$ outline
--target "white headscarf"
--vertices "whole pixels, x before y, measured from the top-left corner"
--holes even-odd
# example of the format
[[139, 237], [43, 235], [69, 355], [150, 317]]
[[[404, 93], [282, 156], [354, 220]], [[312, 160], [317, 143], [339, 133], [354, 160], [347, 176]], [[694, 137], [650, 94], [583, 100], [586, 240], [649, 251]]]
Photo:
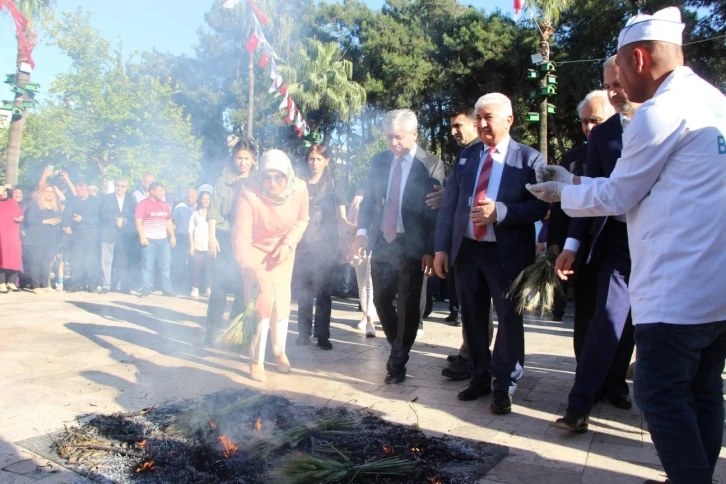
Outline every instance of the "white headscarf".
[[267, 172], [273, 170], [283, 173], [287, 178], [287, 187], [279, 194], [275, 195], [268, 192], [265, 188], [264, 184], [261, 179], [261, 187], [262, 194], [272, 202], [278, 205], [282, 204], [294, 194], [295, 184], [295, 176], [291, 161], [287, 155], [280, 150], [271, 150], [264, 153], [261, 160], [259, 174], [261, 178]]

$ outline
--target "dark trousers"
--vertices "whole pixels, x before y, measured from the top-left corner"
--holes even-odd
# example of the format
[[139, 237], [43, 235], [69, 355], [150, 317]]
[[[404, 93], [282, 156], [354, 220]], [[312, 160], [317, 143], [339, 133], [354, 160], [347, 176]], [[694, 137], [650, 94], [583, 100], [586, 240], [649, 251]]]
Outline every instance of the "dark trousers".
[[599, 248], [593, 255], [593, 262], [599, 267], [596, 296], [595, 312], [588, 326], [578, 360], [575, 382], [569, 396], [569, 408], [588, 414], [600, 392], [608, 396], [627, 395], [629, 391], [625, 377], [633, 350], [633, 328], [630, 313], [630, 300], [628, 290], [628, 284], [630, 273], [630, 261], [626, 225], [611, 219], [607, 222], [597, 243]]
[[300, 338], [306, 339], [311, 336], [313, 323], [313, 307], [314, 311], [315, 335], [321, 340], [328, 340], [330, 336], [330, 324], [332, 308], [332, 288], [333, 284], [335, 261], [329, 258], [337, 256], [335, 247], [327, 248], [319, 247], [320, 250], [297, 252], [295, 266], [299, 278], [298, 299], [298, 328]]
[[[455, 267], [456, 281], [459, 292], [465, 340], [469, 350], [469, 369], [473, 382], [489, 386], [494, 378], [493, 390], [515, 393], [517, 382], [523, 373], [524, 359], [524, 341], [523, 318], [516, 310], [515, 303], [505, 296], [514, 278], [506, 273], [501, 262], [496, 243], [481, 243], [464, 237]], [[498, 328], [493, 351], [489, 350], [488, 325], [488, 317], [492, 299], [498, 316]]]
[[192, 257], [189, 253], [190, 246], [189, 239], [189, 235], [184, 233], [178, 233], [176, 236], [176, 244], [172, 251], [172, 262], [171, 277], [173, 285], [177, 291], [186, 292], [191, 289], [191, 277], [193, 268]]
[[234, 301], [228, 318], [232, 320], [244, 312], [245, 306], [241, 272], [233, 251], [230, 233], [222, 231], [217, 231], [217, 239], [221, 248], [212, 262], [212, 270], [213, 276], [212, 280], [211, 293], [208, 304], [207, 317], [207, 330], [212, 331], [218, 329], [223, 323], [228, 293], [233, 293]]
[[193, 274], [192, 287], [199, 289], [205, 289], [210, 288], [210, 276], [214, 260], [209, 252], [210, 251], [197, 251], [196, 249], [193, 258]]
[[15, 283], [17, 276], [19, 271], [15, 270], [0, 269], [0, 284]]
[[95, 232], [89, 233], [76, 230], [71, 236], [70, 241], [70, 255], [72, 267], [72, 276], [73, 286], [93, 286], [94, 290], [98, 282], [98, 278], [100, 246]]
[[460, 310], [455, 277], [455, 273], [452, 267], [446, 279], [448, 296], [450, 302], [449, 305], [449, 309], [451, 312]]
[[[421, 307], [424, 276], [421, 270], [421, 259], [411, 258], [406, 252], [405, 243], [401, 235], [388, 245], [379, 231], [376, 236], [378, 238], [371, 256], [371, 273], [374, 293], [373, 298], [377, 313], [387, 339], [392, 348], [387, 364], [388, 372], [403, 372], [409, 357], [409, 353], [415, 341], [421, 315]], [[397, 292], [398, 294], [397, 306], [393, 304]]]
[[637, 346], [637, 365], [634, 384], [636, 403], [643, 413], [661, 462], [671, 484], [710, 484], [722, 444], [724, 421], [724, 411], [722, 374], [726, 355], [726, 321], [695, 325], [655, 324], [638, 324], [635, 329], [635, 338]]
[[114, 244], [113, 251], [113, 257], [111, 275], [111, 288], [126, 291], [131, 289], [132, 283], [130, 276], [131, 272], [129, 269], [130, 261], [130, 248], [132, 244], [137, 243], [135, 238], [127, 237], [123, 238], [119, 237], [118, 241]]
[[24, 245], [27, 256], [25, 269], [26, 273], [30, 279], [33, 288], [42, 288], [49, 287], [49, 281], [52, 262], [56, 255], [57, 251], [57, 244], [54, 243], [41, 246]]
[[[595, 313], [597, 294], [597, 288], [599, 269], [595, 264], [586, 264], [583, 262], [580, 267], [575, 269], [574, 279], [571, 282], [573, 288], [574, 310], [574, 331], [573, 342], [575, 357], [578, 362], [585, 342], [586, 335], [591, 320]], [[586, 251], [588, 248], [583, 246], [581, 250]]]

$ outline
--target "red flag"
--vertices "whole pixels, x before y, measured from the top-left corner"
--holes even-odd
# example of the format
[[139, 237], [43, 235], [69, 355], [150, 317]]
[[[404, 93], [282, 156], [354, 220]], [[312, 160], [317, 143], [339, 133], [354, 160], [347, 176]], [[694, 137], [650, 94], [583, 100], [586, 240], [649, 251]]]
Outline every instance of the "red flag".
[[514, 0], [514, 8], [515, 14], [520, 14], [523, 8], [524, 0]]
[[265, 49], [263, 53], [262, 57], [259, 62], [259, 66], [263, 68], [268, 64], [270, 56], [269, 55], [268, 51]]
[[259, 43], [259, 38], [256, 32], [253, 32], [245, 47], [247, 51], [251, 53], [256, 51], [258, 47]]
[[26, 37], [25, 33], [27, 28], [28, 22], [27, 20], [17, 8], [12, 0], [0, 0], [0, 11], [6, 5], [14, 21], [19, 45], [21, 49], [28, 59], [28, 63], [34, 68], [36, 67], [31, 55], [32, 49]]
[[248, 0], [248, 4], [255, 14], [260, 22], [264, 24], [266, 24], [270, 23], [270, 19], [264, 15], [254, 3], [252, 0]]

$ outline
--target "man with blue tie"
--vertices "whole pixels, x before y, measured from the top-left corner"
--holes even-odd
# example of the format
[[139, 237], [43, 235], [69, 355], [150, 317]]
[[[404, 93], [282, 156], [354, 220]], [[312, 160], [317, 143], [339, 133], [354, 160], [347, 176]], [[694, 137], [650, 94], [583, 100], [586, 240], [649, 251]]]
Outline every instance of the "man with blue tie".
[[[587, 432], [590, 411], [597, 399], [607, 399], [617, 408], [628, 409], [632, 408], [626, 376], [634, 346], [633, 332], [628, 291], [631, 265], [625, 214], [612, 217], [581, 217], [572, 219], [564, 249], [556, 261], [557, 272], [564, 278], [573, 273], [572, 266], [578, 252], [583, 252], [588, 272], [597, 275], [597, 281], [591, 289], [595, 294], [595, 311], [584, 328], [575, 326], [575, 351], [577, 362], [576, 378], [568, 399], [568, 407], [564, 416], [554, 423], [557, 428], [578, 433]], [[589, 139], [585, 175], [593, 178], [610, 176], [621, 156], [623, 133], [640, 104], [630, 101], [620, 82], [619, 69], [613, 55], [604, 64], [604, 87], [616, 112], [608, 120], [593, 128]], [[588, 245], [580, 243], [587, 238], [587, 232], [593, 233], [592, 240]]]
[[[514, 119], [511, 102], [504, 94], [492, 93], [480, 97], [475, 106], [478, 135], [481, 141], [461, 151], [448, 180], [436, 223], [435, 256], [434, 267], [439, 277], [444, 278], [453, 266], [459, 291], [465, 339], [469, 349], [470, 383], [458, 395], [459, 400], [471, 400], [493, 392], [491, 410], [497, 414], [511, 413], [511, 397], [523, 372], [524, 358], [523, 316], [517, 312], [515, 302], [506, 297], [512, 281], [525, 268], [535, 261], [535, 222], [545, 216], [549, 205], [531, 196], [524, 186], [536, 179], [535, 168], [546, 164], [540, 152], [511, 140], [509, 132]], [[492, 298], [498, 317], [498, 328], [493, 351], [489, 351], [487, 319], [481, 315], [488, 314]]]
[[[443, 162], [417, 145], [418, 122], [415, 114], [409, 108], [386, 112], [383, 123], [389, 149], [374, 156], [370, 165], [364, 196], [360, 206], [357, 236], [352, 250], [362, 256], [365, 251], [371, 251], [371, 272], [374, 304], [386, 337], [391, 346], [385, 383], [394, 385], [406, 379], [406, 364], [417, 334], [422, 310], [421, 301], [424, 278], [433, 274], [433, 245], [437, 211], [427, 206], [427, 196], [436, 191], [434, 186], [442, 186], [445, 178]], [[394, 300], [397, 293], [398, 299], [394, 307]]]

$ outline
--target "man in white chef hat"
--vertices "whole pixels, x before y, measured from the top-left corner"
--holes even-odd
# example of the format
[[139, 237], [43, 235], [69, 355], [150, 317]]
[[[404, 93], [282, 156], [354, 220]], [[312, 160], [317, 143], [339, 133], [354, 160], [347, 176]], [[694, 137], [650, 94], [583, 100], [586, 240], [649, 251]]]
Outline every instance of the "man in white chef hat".
[[626, 214], [632, 267], [629, 291], [638, 357], [634, 381], [636, 401], [644, 416], [670, 484], [710, 484], [722, 443], [724, 416], [722, 373], [726, 356], [726, 194], [726, 96], [683, 65], [682, 32], [684, 27], [678, 8], [670, 7], [650, 15], [637, 15], [628, 21], [619, 36], [617, 58], [621, 83], [632, 101], [643, 104], [623, 134], [623, 153], [609, 179], [576, 177], [557, 166], [542, 167], [539, 182], [549, 173], [555, 180], [527, 187], [537, 197], [548, 202], [561, 201], [562, 209], [570, 216], [598, 216]]

